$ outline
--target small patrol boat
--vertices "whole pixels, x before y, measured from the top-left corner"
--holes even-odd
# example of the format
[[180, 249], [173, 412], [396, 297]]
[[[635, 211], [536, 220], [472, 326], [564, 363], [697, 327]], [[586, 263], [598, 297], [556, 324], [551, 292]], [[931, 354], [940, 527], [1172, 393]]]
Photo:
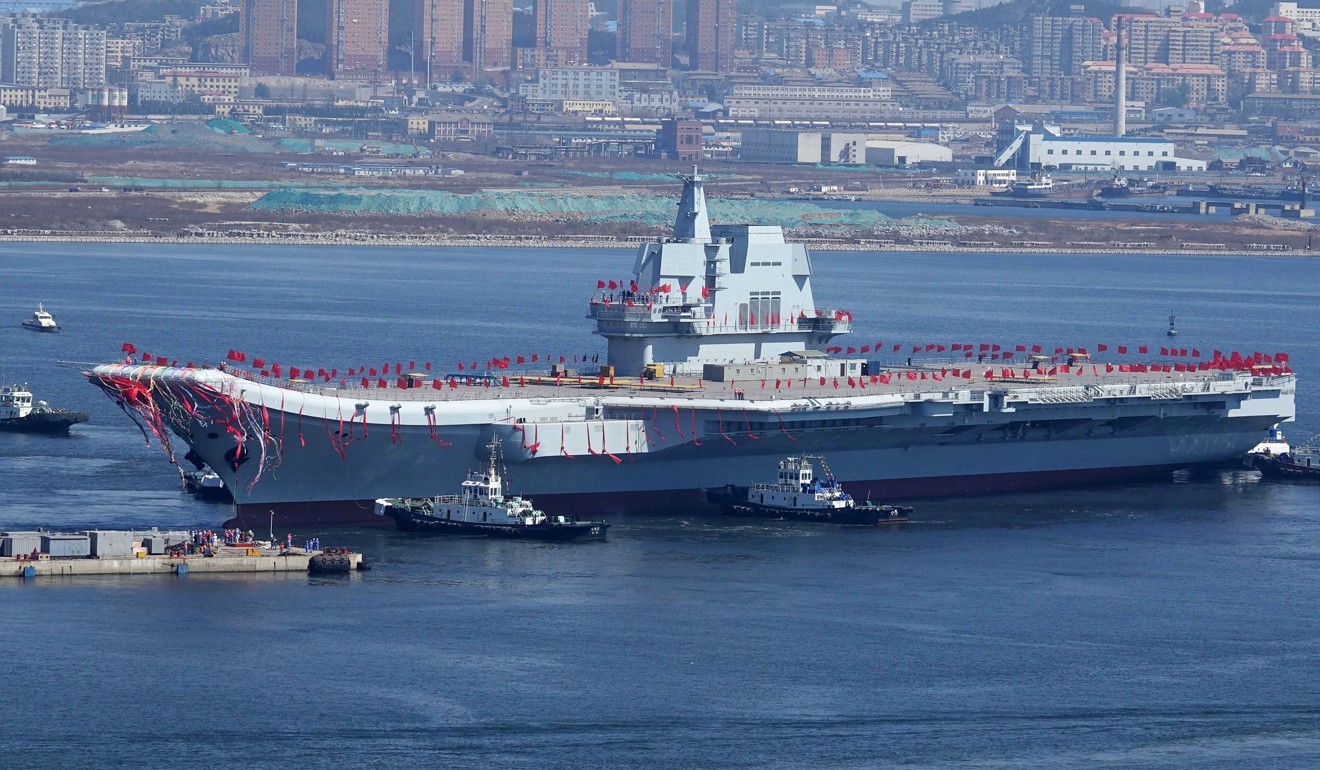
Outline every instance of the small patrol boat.
[[45, 401], [33, 401], [33, 395], [25, 385], [0, 386], [0, 431], [50, 434], [67, 433], [72, 425], [89, 421], [88, 414], [81, 412], [75, 412], [50, 407]]
[[44, 309], [44, 305], [39, 303], [37, 309], [30, 318], [22, 322], [23, 327], [34, 331], [45, 332], [57, 332], [61, 329], [58, 324], [50, 313]]
[[380, 498], [375, 500], [375, 514], [392, 518], [399, 529], [413, 532], [552, 541], [605, 540], [609, 525], [603, 521], [583, 521], [571, 516], [551, 516], [535, 508], [530, 500], [515, 496], [506, 497], [497, 465], [498, 442], [492, 439], [487, 469], [469, 473], [458, 494], [419, 498]]
[[[720, 505], [725, 514], [780, 519], [824, 522], [854, 525], [873, 525], [906, 522], [913, 508], [857, 501], [843, 490], [822, 456], [801, 454], [787, 457], [779, 462], [778, 479], [773, 483], [754, 484], [749, 487], [731, 485], [707, 490], [707, 501]], [[821, 477], [815, 476], [815, 463], [820, 463]]]
[[233, 497], [229, 490], [224, 484], [219, 475], [209, 468], [205, 468], [193, 471], [181, 471], [184, 487], [187, 492], [201, 499], [229, 503], [233, 503]]

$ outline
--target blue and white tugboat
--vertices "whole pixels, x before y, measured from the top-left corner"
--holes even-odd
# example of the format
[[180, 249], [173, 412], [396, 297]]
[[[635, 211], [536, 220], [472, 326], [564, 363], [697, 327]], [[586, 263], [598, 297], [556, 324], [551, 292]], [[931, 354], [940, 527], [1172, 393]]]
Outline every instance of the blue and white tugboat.
[[[856, 525], [873, 525], [906, 522], [913, 508], [857, 501], [842, 489], [821, 455], [792, 455], [780, 461], [777, 482], [768, 484], [755, 484], [749, 487], [729, 486], [707, 490], [707, 500], [721, 506], [726, 514]], [[816, 477], [813, 461], [820, 464], [821, 477]]]
[[413, 532], [552, 541], [604, 540], [609, 525], [602, 521], [584, 521], [568, 516], [551, 516], [533, 507], [531, 500], [504, 494], [502, 478], [497, 469], [498, 442], [493, 440], [490, 444], [488, 467], [484, 470], [471, 472], [461, 486], [460, 494], [418, 498], [380, 498], [375, 501], [375, 514], [392, 517], [399, 529]]

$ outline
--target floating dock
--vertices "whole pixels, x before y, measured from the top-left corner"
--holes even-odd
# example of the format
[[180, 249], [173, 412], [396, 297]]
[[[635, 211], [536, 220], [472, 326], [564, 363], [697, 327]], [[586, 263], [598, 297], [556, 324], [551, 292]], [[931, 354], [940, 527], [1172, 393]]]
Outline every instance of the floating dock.
[[161, 533], [154, 530], [149, 533], [102, 531], [72, 533], [26, 532], [0, 532], [0, 576], [22, 578], [112, 575], [218, 573], [342, 573], [369, 569], [362, 555], [343, 548], [296, 547], [278, 542], [256, 542], [222, 543], [202, 548], [180, 548], [174, 543], [163, 553], [152, 553], [174, 535], [188, 535], [184, 533]]

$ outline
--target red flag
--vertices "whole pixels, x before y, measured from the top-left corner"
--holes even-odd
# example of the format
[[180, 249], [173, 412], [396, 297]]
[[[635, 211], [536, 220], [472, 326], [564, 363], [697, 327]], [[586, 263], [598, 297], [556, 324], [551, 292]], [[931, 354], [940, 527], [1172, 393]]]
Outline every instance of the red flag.
[[1118, 354], [1126, 354], [1128, 351], [1128, 347], [1121, 345], [1117, 347]]
[[618, 283], [614, 280], [608, 280], [608, 287], [610, 290], [614, 290], [618, 288]]
[[1108, 348], [1106, 344], [1102, 343], [1097, 344], [1097, 352], [1105, 352]]
[[1137, 349], [1140, 354], [1144, 354], [1148, 353], [1148, 347], [1146, 346], [1141, 346]]
[[709, 298], [710, 294], [709, 286], [703, 285], [701, 291], [701, 297], [704, 299]]
[[131, 355], [137, 352], [136, 347], [130, 343], [126, 342], [121, 347], [122, 351], [126, 353]]
[[597, 280], [597, 289], [603, 289], [607, 286], [606, 285], [605, 281], [601, 280]]
[[862, 353], [866, 353], [870, 351], [870, 345], [863, 345], [860, 349], [861, 354]]

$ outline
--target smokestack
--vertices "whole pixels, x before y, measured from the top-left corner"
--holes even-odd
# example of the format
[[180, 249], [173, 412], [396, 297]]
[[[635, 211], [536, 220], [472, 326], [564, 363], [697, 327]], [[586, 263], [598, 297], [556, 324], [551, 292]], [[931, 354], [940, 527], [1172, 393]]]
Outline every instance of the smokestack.
[[1119, 15], [1115, 20], [1115, 84], [1114, 126], [1115, 136], [1120, 138], [1124, 136], [1126, 131], [1126, 97], [1125, 54], [1123, 36], [1123, 18]]

